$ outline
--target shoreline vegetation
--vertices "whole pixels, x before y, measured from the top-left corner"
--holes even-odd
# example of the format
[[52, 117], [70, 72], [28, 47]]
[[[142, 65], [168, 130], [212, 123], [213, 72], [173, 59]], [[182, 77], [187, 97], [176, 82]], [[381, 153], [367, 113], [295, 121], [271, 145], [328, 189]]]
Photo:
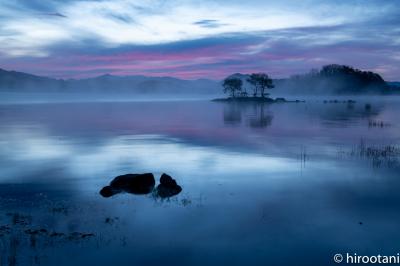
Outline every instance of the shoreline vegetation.
[[[333, 88], [337, 93], [341, 94], [346, 92], [355, 93], [363, 92], [367, 93], [372, 90], [376, 90], [382, 93], [386, 91], [390, 90], [391, 86], [387, 84], [379, 74], [367, 71], [363, 71], [344, 65], [332, 65], [323, 66], [321, 70], [313, 70], [309, 73], [304, 75], [297, 75], [289, 79], [286, 83], [292, 83], [291, 87], [312, 87], [315, 91], [322, 90], [326, 88]], [[271, 95], [265, 91], [275, 88], [274, 80], [268, 74], [260, 72], [261, 73], [253, 73], [249, 75], [245, 75], [237, 73], [226, 77], [222, 82], [223, 92], [228, 95], [228, 98], [224, 98], [214, 99], [213, 101], [236, 102], [263, 102], [267, 103], [282, 102], [305, 102], [300, 100], [288, 101], [284, 98], [278, 98], [274, 99], [268, 96]]]

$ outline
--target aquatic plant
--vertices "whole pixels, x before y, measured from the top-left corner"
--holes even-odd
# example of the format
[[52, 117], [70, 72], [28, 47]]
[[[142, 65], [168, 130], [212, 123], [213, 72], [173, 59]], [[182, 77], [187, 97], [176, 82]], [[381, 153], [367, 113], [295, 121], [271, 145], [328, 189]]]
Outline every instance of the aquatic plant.
[[358, 158], [370, 160], [374, 168], [384, 167], [385, 166], [391, 168], [395, 167], [400, 166], [400, 147], [397, 145], [390, 144], [372, 145], [366, 144], [365, 140], [361, 140], [359, 144], [351, 149], [352, 150], [347, 154], [352, 157], [358, 157]]
[[368, 123], [368, 127], [373, 128], [380, 128], [389, 127], [390, 125], [390, 124], [381, 120], [369, 120]]

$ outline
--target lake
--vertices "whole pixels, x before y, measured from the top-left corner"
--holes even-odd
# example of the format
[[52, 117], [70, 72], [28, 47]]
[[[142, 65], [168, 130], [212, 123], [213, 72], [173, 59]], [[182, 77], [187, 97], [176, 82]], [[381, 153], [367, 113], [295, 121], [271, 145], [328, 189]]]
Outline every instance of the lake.
[[[400, 250], [400, 98], [378, 97], [365, 98], [345, 97], [336, 102], [317, 98], [306, 99], [306, 103], [277, 103], [271, 104], [241, 103], [221, 103], [204, 100], [175, 101], [42, 103], [0, 104], [0, 234], [1, 244], [0, 265], [291, 265], [334, 265], [333, 256], [337, 254], [382, 255], [396, 255]], [[119, 174], [153, 172], [157, 184], [162, 173], [170, 174], [182, 188], [182, 192], [169, 198], [123, 193], [105, 199], [98, 192]], [[347, 102], [348, 98], [356, 99], [355, 103]]]

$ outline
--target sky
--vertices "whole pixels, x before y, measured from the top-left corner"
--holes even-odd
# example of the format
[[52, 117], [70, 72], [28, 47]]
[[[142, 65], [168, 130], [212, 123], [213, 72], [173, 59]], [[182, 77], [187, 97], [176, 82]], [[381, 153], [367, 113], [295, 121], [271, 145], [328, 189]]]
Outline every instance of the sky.
[[169, 76], [187, 79], [221, 79], [233, 73], [266, 72], [275, 79], [308, 72], [310, 69], [333, 63], [349, 65], [381, 74], [386, 81], [400, 80], [400, 4], [398, 0], [282, 0], [278, 1], [258, 0], [213, 1], [209, 0], [143, 0], [137, 1], [115, 0], [66, 0], [62, 1], [48, 0], [2, 0], [0, 4], [0, 68], [59, 78], [85, 78], [104, 74], [121, 75]]

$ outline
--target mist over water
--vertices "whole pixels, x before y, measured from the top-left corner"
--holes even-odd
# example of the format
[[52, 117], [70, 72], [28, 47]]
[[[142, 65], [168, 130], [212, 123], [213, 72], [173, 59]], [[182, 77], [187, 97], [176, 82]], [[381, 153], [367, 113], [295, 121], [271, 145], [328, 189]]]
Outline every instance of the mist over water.
[[[346, 252], [370, 255], [397, 253], [400, 198], [398, 193], [400, 164], [398, 150], [400, 143], [400, 99], [393, 97], [342, 97], [307, 97], [305, 103], [264, 104], [260, 103], [218, 103], [205, 100], [144, 101], [120, 102], [8, 103], [0, 105], [0, 183], [1, 225], [7, 225], [10, 229], [0, 228], [2, 242], [1, 261], [5, 266], [15, 261], [17, 265], [107, 265], [111, 264], [168, 265], [331, 265], [333, 254]], [[182, 192], [171, 198], [162, 200], [149, 195], [118, 194], [110, 198], [102, 198], [97, 192], [119, 174], [153, 172], [157, 182], [163, 172], [170, 174], [182, 188]], [[50, 233], [31, 233], [43, 228]]]

